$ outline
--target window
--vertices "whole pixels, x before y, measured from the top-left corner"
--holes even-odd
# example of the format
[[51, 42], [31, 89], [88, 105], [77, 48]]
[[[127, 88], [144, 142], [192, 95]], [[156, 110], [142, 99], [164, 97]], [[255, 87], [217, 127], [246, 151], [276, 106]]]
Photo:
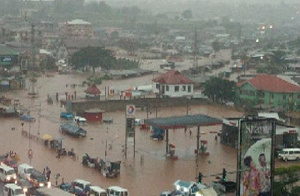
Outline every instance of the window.
[[191, 92], [191, 85], [188, 85], [188, 92]]
[[186, 91], [186, 86], [182, 86], [182, 91]]
[[175, 92], [178, 92], [179, 90], [179, 86], [175, 86]]
[[169, 91], [169, 85], [166, 86], [166, 91]]
[[156, 89], [159, 89], [160, 85], [161, 84], [156, 84]]
[[286, 95], [283, 95], [283, 100], [286, 100]]

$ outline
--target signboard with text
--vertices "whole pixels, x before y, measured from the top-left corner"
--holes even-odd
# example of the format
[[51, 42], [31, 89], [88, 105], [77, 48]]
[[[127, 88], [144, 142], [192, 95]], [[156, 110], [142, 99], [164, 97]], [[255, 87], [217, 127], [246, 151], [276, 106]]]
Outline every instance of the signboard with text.
[[239, 195], [243, 196], [250, 195], [259, 195], [263, 194], [272, 195], [272, 191], [274, 175], [273, 176], [274, 166], [274, 153], [275, 131], [275, 120], [266, 118], [244, 118], [239, 123], [239, 144], [238, 148], [237, 181]]

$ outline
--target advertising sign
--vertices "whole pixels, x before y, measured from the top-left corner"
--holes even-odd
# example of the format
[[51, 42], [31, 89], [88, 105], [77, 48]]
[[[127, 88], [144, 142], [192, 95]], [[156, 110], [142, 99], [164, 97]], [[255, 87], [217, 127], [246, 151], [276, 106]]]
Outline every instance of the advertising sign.
[[1, 58], [0, 56], [1, 62], [7, 63], [11, 63], [13, 59], [11, 58], [13, 57], [6, 56], [2, 56]]
[[134, 116], [135, 114], [135, 105], [127, 105], [126, 108], [126, 116]]
[[238, 194], [237, 195], [245, 196], [266, 195], [272, 195], [273, 186], [273, 182], [274, 160], [274, 152], [275, 130], [275, 119], [259, 118], [247, 118], [240, 120], [239, 126], [239, 138], [238, 155], [237, 174]]

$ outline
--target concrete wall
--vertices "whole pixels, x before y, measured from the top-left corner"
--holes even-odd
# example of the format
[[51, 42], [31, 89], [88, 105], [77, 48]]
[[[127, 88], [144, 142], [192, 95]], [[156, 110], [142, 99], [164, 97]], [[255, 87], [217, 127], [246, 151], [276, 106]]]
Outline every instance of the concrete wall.
[[181, 106], [185, 106], [189, 105], [189, 107], [192, 105], [198, 105], [205, 104], [209, 103], [209, 100], [205, 99], [190, 99], [184, 98], [180, 97], [182, 98], [140, 98], [128, 100], [70, 100], [68, 103], [65, 99], [61, 101], [61, 105], [65, 107], [68, 111], [72, 112], [76, 112], [76, 114], [81, 115], [83, 114], [84, 110], [93, 109], [100, 109], [108, 112], [111, 111], [124, 111], [124, 113], [126, 109], [126, 105], [132, 104], [136, 106], [137, 110], [139, 108], [143, 110], [147, 110], [147, 107], [151, 109], [158, 107], [159, 108], [164, 107]]

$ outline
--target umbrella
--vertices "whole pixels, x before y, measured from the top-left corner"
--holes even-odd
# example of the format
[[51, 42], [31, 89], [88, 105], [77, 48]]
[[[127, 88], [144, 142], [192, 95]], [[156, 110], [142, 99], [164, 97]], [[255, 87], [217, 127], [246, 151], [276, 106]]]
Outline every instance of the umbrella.
[[42, 139], [45, 140], [52, 140], [52, 136], [48, 134], [44, 134], [46, 135], [43, 135]]
[[247, 156], [251, 156], [253, 161], [254, 161], [256, 166], [259, 166], [259, 162], [258, 159], [260, 154], [263, 153], [265, 154], [266, 160], [267, 163], [270, 164], [271, 152], [271, 138], [266, 138], [259, 140], [252, 145], [247, 151], [245, 155], [245, 157]]

